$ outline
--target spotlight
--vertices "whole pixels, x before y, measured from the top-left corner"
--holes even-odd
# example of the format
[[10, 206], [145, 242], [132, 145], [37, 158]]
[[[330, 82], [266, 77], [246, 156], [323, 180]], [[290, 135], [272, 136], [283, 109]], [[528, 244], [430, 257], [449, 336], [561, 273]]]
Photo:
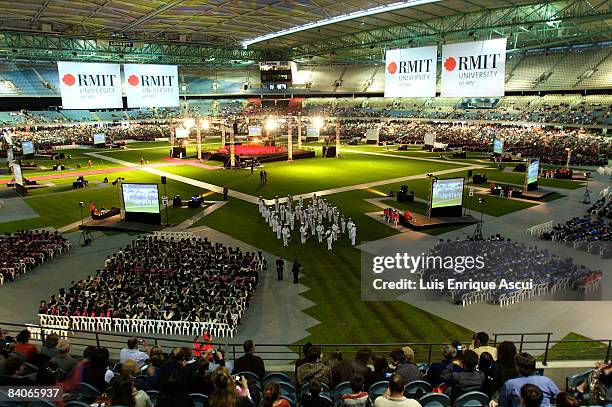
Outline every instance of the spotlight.
[[324, 119], [321, 117], [314, 117], [312, 121], [315, 128], [321, 129], [324, 125]]
[[82, 207], [84, 204], [84, 203], [85, 202], [81, 201], [77, 204]]
[[483, 198], [479, 198], [478, 200], [478, 204], [479, 203], [481, 204], [485, 202], [485, 199]]
[[276, 119], [272, 118], [273, 117], [268, 117], [265, 123], [266, 129], [269, 130], [273, 130], [277, 128], [277, 123]]
[[192, 118], [185, 118], [182, 123], [184, 128], [187, 129], [193, 128], [195, 124], [195, 120]]
[[210, 121], [208, 119], [204, 119], [202, 122], [202, 128], [205, 129], [209, 129], [210, 127]]

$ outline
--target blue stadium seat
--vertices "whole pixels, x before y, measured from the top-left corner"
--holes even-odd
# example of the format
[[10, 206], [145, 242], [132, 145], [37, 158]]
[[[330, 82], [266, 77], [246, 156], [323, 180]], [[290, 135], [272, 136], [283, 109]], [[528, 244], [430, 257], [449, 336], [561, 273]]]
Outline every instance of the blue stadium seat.
[[418, 399], [419, 397], [432, 391], [432, 386], [428, 382], [421, 380], [415, 380], [410, 382], [406, 385], [404, 389], [404, 393], [405, 397], [409, 398]]
[[489, 399], [487, 395], [481, 392], [477, 391], [470, 391], [458, 397], [454, 402], [453, 407], [488, 407]]
[[450, 407], [451, 403], [450, 398], [446, 394], [438, 393], [429, 393], [421, 397], [419, 400], [418, 400], [422, 407]]
[[235, 374], [238, 376], [243, 376], [247, 379], [248, 383], [255, 382], [259, 390], [260, 389], [262, 388], [261, 381], [259, 377], [259, 376], [252, 372], [247, 371], [243, 371]]
[[208, 396], [204, 394], [198, 393], [193, 393], [189, 394], [189, 396], [194, 403], [194, 407], [206, 407], [208, 404]]
[[347, 382], [342, 382], [340, 383], [334, 388], [333, 393], [333, 398], [335, 403], [336, 403], [341, 400], [343, 395], [346, 394], [351, 394], [352, 390], [350, 386], [350, 382], [346, 381]]
[[368, 392], [369, 398], [372, 404], [373, 405], [377, 397], [381, 396], [387, 390], [388, 386], [388, 381], [380, 381], [373, 384], [369, 387]]
[[271, 381], [291, 383], [291, 379], [285, 374], [281, 373], [270, 373], [266, 375], [265, 375], [261, 381], [262, 385], [264, 386]]
[[159, 397], [160, 392], [157, 390], [147, 390], [146, 392], [150, 399], [154, 406], [156, 404]]

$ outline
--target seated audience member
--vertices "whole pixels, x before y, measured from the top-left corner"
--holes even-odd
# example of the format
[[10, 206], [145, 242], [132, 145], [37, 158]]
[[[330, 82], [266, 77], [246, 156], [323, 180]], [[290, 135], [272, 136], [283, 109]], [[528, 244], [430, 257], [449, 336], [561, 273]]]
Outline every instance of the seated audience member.
[[499, 398], [499, 407], [521, 407], [520, 394], [521, 387], [525, 384], [531, 384], [535, 385], [542, 391], [543, 395], [542, 406], [549, 406], [559, 392], [557, 385], [549, 378], [545, 376], [538, 376], [536, 373], [536, 360], [532, 355], [523, 352], [516, 355], [516, 362], [517, 370], [519, 374], [516, 378], [508, 380], [501, 388]]
[[417, 400], [405, 398], [404, 393], [404, 388], [406, 384], [399, 373], [394, 373], [389, 380], [388, 390], [384, 395], [377, 397], [374, 403], [374, 407], [421, 407], [420, 403]]
[[457, 349], [452, 345], [445, 345], [442, 349], [442, 360], [439, 362], [435, 362], [431, 364], [427, 372], [425, 379], [427, 381], [434, 387], [438, 387], [443, 381], [440, 376], [441, 376], [442, 372], [452, 361], [456, 357], [457, 353]]
[[212, 382], [212, 377], [211, 370], [209, 367], [210, 364], [207, 358], [199, 358], [194, 364], [194, 370], [191, 385], [189, 388], [189, 393], [197, 393], [209, 395], [213, 391]]
[[95, 350], [89, 357], [89, 363], [83, 367], [83, 372], [82, 381], [95, 387], [101, 392], [105, 391], [107, 384], [105, 377], [109, 364], [109, 351], [105, 348], [95, 348]]
[[497, 360], [497, 349], [494, 347], [488, 345], [489, 339], [489, 335], [484, 332], [478, 332], [474, 337], [472, 344], [468, 347], [472, 350], [479, 356], [484, 352], [488, 352], [492, 355], [494, 360]]
[[580, 405], [580, 401], [574, 396], [570, 393], [566, 392], [559, 392], [556, 398], [556, 407], [579, 407]]
[[[312, 346], [312, 342], [306, 342], [302, 347], [302, 353], [303, 357], [299, 359], [295, 362], [294, 375], [296, 378], [297, 376], [297, 370], [299, 366], [306, 362], [306, 357], [308, 353], [308, 349]], [[330, 368], [332, 368], [331, 365]]]
[[187, 389], [191, 387], [193, 378], [192, 379], [193, 369], [190, 368], [193, 361], [190, 348], [185, 347], [173, 349], [169, 356], [169, 361], [161, 366], [157, 369], [154, 378], [156, 379], [158, 388], [165, 386], [170, 376], [174, 371], [179, 370], [181, 373], [181, 377], [184, 382]]
[[320, 394], [322, 390], [322, 385], [318, 380], [314, 379], [309, 382], [309, 393], [302, 395], [300, 405], [302, 407], [331, 407], [332, 403], [327, 399], [323, 398]]
[[460, 360], [455, 360], [445, 368], [441, 376], [444, 382], [451, 386], [451, 399], [454, 400], [463, 393], [470, 391], [481, 391], [485, 378], [484, 374], [476, 369], [478, 364], [478, 355], [473, 351], [467, 350], [461, 354]]
[[[252, 405], [249, 399], [250, 395], [246, 378], [242, 376], [238, 384], [229, 374], [226, 368], [219, 368], [213, 375], [213, 390], [208, 399], [208, 407], [247, 407]], [[264, 388], [264, 398], [266, 391]], [[268, 384], [275, 383], [276, 382], [272, 382]]]
[[291, 405], [289, 401], [285, 399], [280, 396], [280, 386], [275, 381], [271, 381], [264, 387], [263, 392], [263, 398], [261, 404], [262, 407], [290, 407]]
[[333, 351], [332, 351], [329, 358], [326, 363], [329, 367], [333, 370], [334, 367], [342, 361], [342, 353], [337, 349]]
[[28, 330], [23, 330], [19, 332], [16, 338], [16, 342], [14, 350], [17, 354], [18, 353], [23, 356], [26, 361], [30, 361], [34, 359], [38, 352], [36, 345], [29, 343], [31, 335]]
[[148, 351], [148, 346], [145, 340], [143, 343], [145, 352], [138, 349], [139, 342], [138, 338], [134, 337], [130, 337], [127, 342], [127, 348], [123, 348], [120, 352], [119, 358], [119, 362], [122, 363], [129, 359], [135, 361], [140, 367], [149, 359], [149, 355], [145, 351]]
[[491, 354], [487, 352], [484, 352], [480, 354], [478, 365], [478, 370], [485, 375], [485, 379], [482, 388], [482, 392], [486, 394], [490, 397], [495, 393], [497, 389], [495, 384], [494, 373], [494, 363], [495, 363]]
[[303, 364], [298, 368], [296, 380], [298, 387], [300, 387], [314, 379], [326, 384], [331, 385], [331, 369], [324, 363], [320, 360], [321, 356], [321, 348], [318, 346], [313, 346], [309, 348], [306, 363]]
[[[187, 387], [185, 377], [183, 373], [183, 369], [172, 369], [164, 380], [159, 380], [159, 394], [156, 407], [194, 407], [194, 404], [187, 391]], [[209, 406], [211, 407], [214, 405], [209, 402]]]
[[540, 407], [543, 399], [543, 394], [539, 387], [535, 385], [527, 383], [521, 386], [520, 391], [520, 402], [522, 407]]
[[45, 337], [44, 347], [41, 348], [40, 353], [45, 355], [49, 357], [50, 359], [56, 356], [58, 352], [57, 346], [59, 341], [59, 336], [55, 333], [51, 333]]
[[407, 383], [414, 380], [421, 379], [421, 373], [418, 367], [414, 362], [415, 354], [412, 348], [408, 346], [404, 346], [403, 348], [391, 351], [392, 364], [396, 372], [402, 375], [403, 380]]
[[370, 370], [368, 364], [372, 355], [372, 351], [364, 348], [365, 349], [359, 349], [355, 355], [354, 360], [344, 359], [334, 367], [332, 371], [333, 383], [334, 386], [342, 382], [349, 381], [354, 375], [358, 375], [365, 377]]
[[380, 354], [374, 354], [372, 357], [373, 371], [366, 373], [366, 376], [364, 378], [364, 386], [367, 390], [373, 384], [380, 381], [387, 381], [390, 376], [392, 372], [386, 359], [384, 355]]
[[233, 362], [225, 360], [225, 351], [221, 349], [214, 350], [210, 350], [206, 352], [206, 359], [210, 360], [209, 367], [209, 371], [213, 372], [220, 367], [225, 367], [229, 372], [233, 371]]
[[4, 366], [4, 374], [0, 378], [0, 386], [28, 386], [33, 385], [32, 380], [26, 377], [21, 376], [25, 371], [26, 366], [23, 359], [18, 356], [11, 356], [5, 361]]
[[517, 377], [518, 373], [516, 367], [516, 359], [517, 349], [513, 342], [508, 341], [504, 341], [499, 344], [497, 349], [498, 353], [498, 357], [494, 367], [494, 378], [496, 391], [500, 389], [506, 381]]
[[110, 406], [141, 407], [153, 407], [153, 404], [145, 391], [136, 389], [133, 382], [133, 378], [129, 375], [123, 374], [113, 380], [112, 384], [111, 401]]
[[58, 385], [59, 374], [57, 365], [51, 362], [46, 362], [41, 365], [36, 375], [35, 386], [54, 386]]
[[244, 352], [245, 354], [241, 357], [235, 360], [234, 365], [233, 372], [234, 374], [247, 371], [255, 374], [261, 379], [265, 374], [265, 367], [263, 359], [260, 357], [255, 355], [255, 346], [252, 340], [246, 340], [243, 345]]
[[52, 358], [51, 361], [53, 363], [61, 369], [68, 375], [78, 363], [78, 360], [70, 355], [70, 343], [68, 339], [63, 339], [58, 342], [57, 347], [57, 355]]
[[368, 393], [364, 389], [364, 381], [363, 377], [359, 375], [356, 375], [351, 378], [350, 382], [351, 394], [343, 394], [341, 407], [366, 407], [369, 399]]
[[586, 381], [581, 384], [576, 388], [570, 390], [575, 391], [580, 398], [584, 398], [585, 393], [589, 393], [589, 401], [591, 405], [595, 405], [602, 404], [606, 399], [608, 390], [612, 384], [612, 363], [597, 362], [594, 369], [589, 374]]

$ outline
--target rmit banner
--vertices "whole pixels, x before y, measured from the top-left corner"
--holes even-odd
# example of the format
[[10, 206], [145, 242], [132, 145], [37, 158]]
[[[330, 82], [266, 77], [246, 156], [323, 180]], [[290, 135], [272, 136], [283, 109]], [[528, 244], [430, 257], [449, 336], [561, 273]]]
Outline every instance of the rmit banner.
[[179, 106], [179, 90], [177, 65], [156, 65], [124, 64], [125, 85], [128, 108], [147, 107], [175, 107]]
[[506, 38], [492, 40], [480, 41], [456, 44], [444, 45], [442, 49], [442, 82], [441, 97], [481, 97], [504, 96], [506, 49]]
[[436, 87], [437, 46], [428, 47], [405, 49], [386, 50], [385, 88], [384, 91], [384, 97], [435, 97]]
[[87, 109], [110, 108], [123, 108], [122, 99], [120, 69], [120, 65], [116, 64], [94, 63], [66, 62], [57, 62], [62, 103], [63, 109]]

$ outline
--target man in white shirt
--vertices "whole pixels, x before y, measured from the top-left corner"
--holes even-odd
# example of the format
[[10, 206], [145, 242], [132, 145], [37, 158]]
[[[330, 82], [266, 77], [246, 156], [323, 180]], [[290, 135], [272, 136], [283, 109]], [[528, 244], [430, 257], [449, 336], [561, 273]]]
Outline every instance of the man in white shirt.
[[119, 360], [120, 363], [124, 363], [127, 359], [134, 360], [141, 368], [149, 358], [148, 351], [148, 346], [146, 341], [142, 341], [145, 352], [139, 350], [138, 347], [139, 342], [138, 338], [134, 337], [130, 337], [127, 342], [128, 347], [123, 349], [120, 351]]
[[374, 407], [421, 407], [421, 404], [417, 400], [409, 399], [404, 396], [404, 388], [406, 384], [399, 373], [394, 373], [390, 379], [388, 387], [388, 394], [380, 396], [375, 400]]

